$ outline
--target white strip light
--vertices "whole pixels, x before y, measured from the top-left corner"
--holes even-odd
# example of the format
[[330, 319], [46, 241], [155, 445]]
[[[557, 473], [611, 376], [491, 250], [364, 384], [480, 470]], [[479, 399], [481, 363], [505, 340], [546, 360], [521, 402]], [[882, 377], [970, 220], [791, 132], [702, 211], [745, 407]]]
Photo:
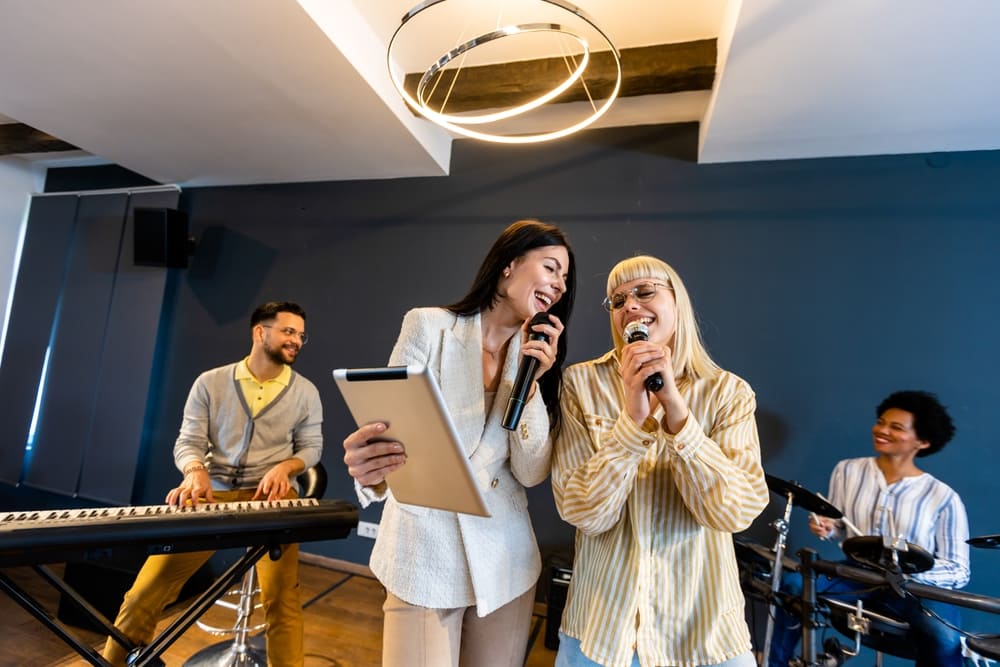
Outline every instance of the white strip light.
[[[585, 22], [605, 43], [614, 60], [616, 71], [615, 83], [611, 92], [599, 105], [595, 104], [584, 82], [584, 86], [593, 111], [580, 121], [553, 131], [530, 134], [509, 135], [474, 129], [466, 126], [482, 126], [519, 116], [544, 105], [557, 97], [583, 78], [590, 61], [591, 46], [586, 38], [557, 23], [546, 22], [524, 23], [502, 26], [463, 42], [440, 57], [426, 69], [416, 88], [416, 97], [404, 88], [406, 72], [394, 67], [394, 48], [400, 35], [410, 20], [429, 8], [447, 0], [427, 0], [413, 8], [405, 15], [390, 40], [387, 52], [387, 61], [390, 77], [399, 94], [411, 108], [424, 117], [445, 129], [470, 138], [497, 143], [518, 144], [538, 143], [565, 137], [592, 124], [608, 111], [620, 92], [622, 77], [620, 54], [610, 38], [581, 9], [562, 0], [536, 0], [558, 8]], [[579, 61], [562, 82], [547, 92], [525, 103], [496, 112], [480, 114], [450, 114], [430, 108], [428, 86], [441, 70], [458, 57], [463, 57], [477, 47], [511, 36], [542, 32], [555, 33], [568, 37], [580, 45], [582, 52]]]

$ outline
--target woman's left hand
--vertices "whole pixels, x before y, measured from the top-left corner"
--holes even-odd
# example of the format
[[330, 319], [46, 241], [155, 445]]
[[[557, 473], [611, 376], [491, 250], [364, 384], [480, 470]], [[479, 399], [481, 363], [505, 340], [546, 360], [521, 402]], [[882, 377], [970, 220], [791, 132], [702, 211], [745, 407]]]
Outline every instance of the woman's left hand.
[[[537, 324], [529, 328], [531, 319], [526, 320], [522, 327], [522, 340], [521, 351], [523, 355], [534, 358], [539, 362], [533, 380], [536, 381], [554, 365], [557, 354], [559, 337], [565, 328], [557, 316], [549, 313], [550, 324]], [[537, 340], [538, 334], [547, 334], [548, 340]], [[536, 339], [531, 338], [532, 333], [536, 335]]]
[[664, 414], [661, 420], [661, 426], [667, 433], [674, 434], [678, 433], [685, 424], [689, 414], [689, 410], [685, 399], [681, 394], [677, 385], [673, 366], [672, 351], [669, 346], [664, 346], [664, 358], [660, 363], [663, 369], [661, 373], [663, 380], [663, 387], [653, 395], [663, 408]]

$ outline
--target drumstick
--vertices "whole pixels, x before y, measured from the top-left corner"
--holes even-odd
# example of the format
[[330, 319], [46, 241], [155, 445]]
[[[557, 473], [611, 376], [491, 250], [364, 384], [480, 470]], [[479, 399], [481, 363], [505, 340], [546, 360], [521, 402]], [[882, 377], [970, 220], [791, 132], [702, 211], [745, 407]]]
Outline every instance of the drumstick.
[[[846, 516], [847, 515], [842, 515], [841, 519], [844, 523], [846, 527], [854, 532], [860, 537], [865, 534], [853, 524]], [[821, 499], [829, 503], [829, 500], [822, 495], [823, 494], [817, 492], [815, 495]]]

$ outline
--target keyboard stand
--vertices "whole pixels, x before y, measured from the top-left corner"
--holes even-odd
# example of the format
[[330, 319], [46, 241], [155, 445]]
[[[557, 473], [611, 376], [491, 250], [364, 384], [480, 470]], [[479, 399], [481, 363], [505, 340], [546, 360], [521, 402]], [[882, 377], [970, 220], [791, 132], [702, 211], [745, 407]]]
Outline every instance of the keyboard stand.
[[[192, 624], [214, 604], [215, 600], [237, 583], [252, 566], [272, 549], [269, 545], [256, 545], [251, 547], [184, 610], [146, 647], [137, 647], [71, 587], [44, 565], [30, 566], [38, 575], [77, 606], [88, 620], [99, 626], [111, 637], [130, 652], [129, 664], [135, 667], [158, 667], [164, 664], [160, 657]], [[77, 635], [45, 609], [38, 601], [20, 587], [0, 568], [0, 588], [11, 598], [90, 664], [99, 667], [113, 667], [94, 648], [82, 641]]]
[[[76, 634], [49, 612], [34, 598], [20, 587], [4, 572], [0, 569], [0, 586], [7, 595], [81, 656], [93, 665], [104, 666], [108, 664], [94, 648], [80, 640]], [[43, 579], [73, 602], [88, 618], [106, 630], [109, 635], [117, 636], [117, 640], [124, 645], [128, 640], [115, 628], [111, 625], [105, 617], [47, 567], [43, 565], [35, 565], [30, 567]]]

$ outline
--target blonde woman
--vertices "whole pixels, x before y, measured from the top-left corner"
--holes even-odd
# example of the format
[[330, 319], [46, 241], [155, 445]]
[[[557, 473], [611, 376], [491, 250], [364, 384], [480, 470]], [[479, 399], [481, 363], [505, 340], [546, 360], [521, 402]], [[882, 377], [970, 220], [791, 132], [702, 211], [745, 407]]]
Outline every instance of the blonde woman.
[[[760, 461], [754, 394], [747, 382], [715, 365], [702, 344], [689, 297], [676, 271], [656, 257], [637, 256], [618, 263], [609, 274], [605, 307], [609, 312], [614, 348], [599, 358], [570, 366], [565, 373], [562, 401], [563, 426], [555, 445], [552, 483], [559, 514], [577, 528], [574, 570], [562, 623], [556, 667], [755, 666], [733, 548], [732, 533], [746, 529], [767, 504], [769, 495]], [[626, 326], [645, 328], [645, 338], [626, 335]], [[655, 375], [663, 381], [657, 384], [646, 384]]]

